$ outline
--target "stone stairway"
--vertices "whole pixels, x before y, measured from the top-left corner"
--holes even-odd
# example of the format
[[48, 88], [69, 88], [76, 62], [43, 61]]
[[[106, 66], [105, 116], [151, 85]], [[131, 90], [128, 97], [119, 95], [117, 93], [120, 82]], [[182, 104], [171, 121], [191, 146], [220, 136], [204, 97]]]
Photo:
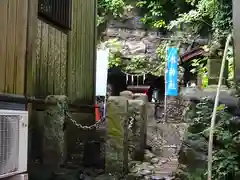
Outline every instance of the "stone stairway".
[[149, 149], [145, 151], [145, 158], [144, 162], [132, 162], [134, 165], [130, 168], [130, 172], [129, 180], [147, 179], [156, 180], [169, 180], [174, 179], [173, 175], [176, 171], [178, 167], [178, 153], [181, 147], [184, 134], [187, 127], [186, 123], [179, 121], [173, 121], [165, 123], [158, 123], [154, 118], [154, 105], [150, 105], [148, 112], [149, 112], [148, 117], [147, 140], [147, 144]]

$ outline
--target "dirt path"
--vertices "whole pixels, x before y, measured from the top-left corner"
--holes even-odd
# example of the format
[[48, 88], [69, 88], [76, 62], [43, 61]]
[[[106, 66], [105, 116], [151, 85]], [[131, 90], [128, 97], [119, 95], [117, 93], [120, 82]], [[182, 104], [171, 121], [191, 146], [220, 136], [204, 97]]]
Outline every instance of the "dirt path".
[[178, 165], [178, 153], [182, 144], [182, 139], [184, 135], [184, 132], [186, 128], [187, 127], [185, 123], [156, 123], [156, 121], [154, 118], [154, 105], [150, 105], [149, 108], [148, 124], [147, 135], [147, 141], [148, 145], [152, 147], [151, 152], [152, 153], [159, 159], [159, 163], [154, 166], [156, 166], [154, 175], [156, 176], [156, 179], [162, 178], [169, 179], [171, 175], [175, 172], [176, 172]]

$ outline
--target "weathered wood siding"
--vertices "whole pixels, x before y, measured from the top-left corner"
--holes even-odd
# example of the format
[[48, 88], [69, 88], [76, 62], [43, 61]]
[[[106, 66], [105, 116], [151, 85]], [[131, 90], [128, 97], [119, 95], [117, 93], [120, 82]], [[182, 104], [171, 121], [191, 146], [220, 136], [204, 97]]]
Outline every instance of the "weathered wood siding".
[[[44, 98], [46, 96], [50, 94], [67, 94], [72, 101], [79, 100], [86, 103], [92, 103], [94, 99], [95, 83], [96, 47], [96, 0], [72, 0], [72, 6], [73, 10], [72, 15], [72, 30], [66, 34], [51, 25], [46, 23], [39, 18], [36, 22], [37, 14], [36, 7], [37, 0], [0, 0], [0, 89], [0, 93], [24, 94], [26, 89], [28, 95]], [[32, 8], [28, 2], [33, 2], [34, 11], [28, 15]], [[24, 62], [27, 56], [27, 64]], [[33, 15], [35, 18], [28, 18]], [[34, 21], [37, 23], [34, 26]]]
[[72, 26], [72, 30], [69, 35], [68, 68], [68, 95], [72, 101], [75, 101], [87, 103], [91, 103], [93, 102], [95, 87], [95, 76], [96, 54], [96, 0], [72, 0], [73, 15]]
[[24, 82], [25, 62], [27, 34], [27, 30], [28, 0], [0, 0], [0, 93], [8, 93], [17, 94], [21, 95], [24, 94]]
[[61, 95], [62, 94], [66, 94], [66, 89], [67, 55], [67, 35], [54, 27], [50, 25], [39, 19], [37, 25], [38, 25], [37, 29], [36, 46], [36, 57], [32, 67], [33, 67], [33, 71], [34, 79], [33, 77], [34, 84], [33, 88], [35, 97], [43, 98], [48, 95], [55, 94]]

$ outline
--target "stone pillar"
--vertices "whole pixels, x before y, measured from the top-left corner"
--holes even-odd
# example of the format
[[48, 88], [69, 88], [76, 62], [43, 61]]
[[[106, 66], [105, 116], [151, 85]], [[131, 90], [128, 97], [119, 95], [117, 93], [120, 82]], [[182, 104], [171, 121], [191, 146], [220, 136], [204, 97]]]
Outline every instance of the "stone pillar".
[[106, 152], [105, 157], [105, 168], [106, 172], [112, 173], [117, 172], [123, 172], [124, 168], [126, 168], [125, 165], [128, 164], [128, 152], [126, 155], [126, 151], [128, 148], [128, 143], [126, 139], [126, 135], [127, 131], [125, 131], [126, 127], [125, 126], [128, 119], [127, 108], [128, 104], [128, 100], [124, 97], [114, 96], [112, 96], [108, 98], [107, 107], [107, 133], [105, 151]]
[[48, 167], [53, 170], [57, 170], [64, 162], [66, 157], [65, 134], [64, 128], [65, 118], [65, 108], [66, 110], [68, 104], [66, 96], [58, 96], [52, 95], [47, 97], [45, 101], [47, 105], [45, 112], [45, 116], [43, 120], [43, 165]]
[[[208, 68], [208, 75], [209, 77], [208, 81], [208, 85], [217, 85], [219, 80], [220, 70], [221, 69], [222, 57], [218, 56], [214, 57], [213, 56], [209, 58], [207, 66]], [[227, 62], [225, 63], [225, 67], [224, 76], [222, 81], [222, 85], [226, 85], [227, 81], [228, 73], [228, 64]]]
[[129, 149], [130, 155], [133, 160], [142, 161], [144, 158], [144, 152], [146, 144], [146, 139], [147, 119], [147, 104], [142, 100], [129, 100], [129, 106], [128, 110], [129, 116], [133, 118], [133, 121], [130, 129], [129, 130], [128, 138], [129, 144]]
[[120, 96], [124, 97], [128, 99], [133, 99], [133, 95], [135, 95], [130, 91], [122, 91], [121, 93], [120, 91]]

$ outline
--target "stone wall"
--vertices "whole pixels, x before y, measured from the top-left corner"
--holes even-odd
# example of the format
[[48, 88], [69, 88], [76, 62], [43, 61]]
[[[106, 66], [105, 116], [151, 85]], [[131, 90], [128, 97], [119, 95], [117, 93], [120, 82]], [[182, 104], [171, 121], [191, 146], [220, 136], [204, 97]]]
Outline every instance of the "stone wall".
[[[124, 58], [130, 59], [137, 56], [144, 57], [149, 60], [156, 58], [156, 51], [158, 47], [162, 40], [166, 40], [174, 34], [162, 30], [162, 31], [155, 29], [150, 28], [143, 24], [140, 20], [141, 18], [138, 13], [136, 9], [132, 9], [130, 13], [129, 11], [121, 20], [111, 20], [108, 24], [106, 29], [104, 33], [104, 40], [106, 41], [110, 39], [117, 39], [121, 44], [121, 53]], [[189, 48], [193, 48], [196, 45], [207, 45], [208, 39], [202, 37], [197, 39], [193, 37], [187, 36], [185, 32], [181, 32], [177, 32], [179, 39], [182, 35], [183, 39], [180, 50], [180, 54], [185, 53]], [[195, 43], [193, 45], [193, 39]]]
[[105, 35], [104, 40], [114, 39], [118, 39], [118, 40], [121, 44], [121, 53], [124, 58], [131, 58], [136, 56], [145, 57], [148, 59], [152, 59], [156, 57], [156, 50], [161, 40], [162, 34], [152, 29], [146, 28], [145, 25], [140, 22], [140, 17], [134, 8], [132, 11], [127, 13], [121, 20], [113, 20], [109, 22], [106, 30], [104, 34]]
[[107, 39], [118, 39], [118, 40], [121, 44], [121, 53], [124, 58], [130, 58], [130, 59], [137, 56], [138, 57], [145, 57], [148, 59], [152, 59], [156, 58], [156, 50], [161, 41], [159, 33], [152, 31], [147, 31], [143, 29], [133, 29], [114, 27], [108, 27], [106, 33]]

